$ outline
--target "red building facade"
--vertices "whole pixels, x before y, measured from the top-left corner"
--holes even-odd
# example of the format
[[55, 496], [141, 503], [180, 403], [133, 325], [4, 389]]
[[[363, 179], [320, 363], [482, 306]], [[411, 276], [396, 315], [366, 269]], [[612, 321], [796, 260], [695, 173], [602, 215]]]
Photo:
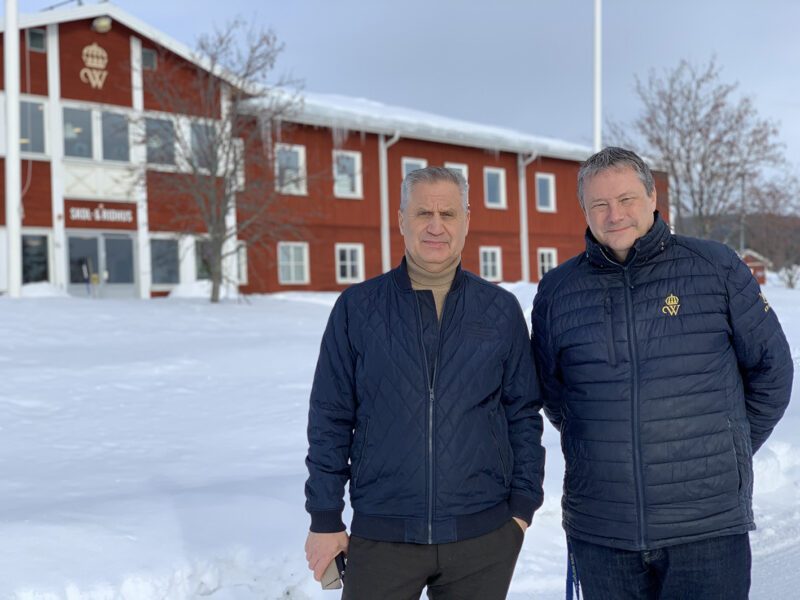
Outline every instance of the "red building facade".
[[[154, 81], [159, 69], [166, 69], [191, 95], [197, 66], [189, 49], [110, 4], [100, 4], [21, 16], [21, 118], [23, 283], [47, 282], [74, 295], [149, 297], [167, 294], [180, 286], [197, 284], [210, 276], [203, 263], [204, 225], [191, 199], [174, 192], [176, 180], [189, 176], [177, 154], [175, 137], [194, 135], [194, 126], [219, 120], [223, 97], [208, 107], [198, 100], [176, 109], [158, 95]], [[577, 201], [577, 170], [590, 151], [587, 147], [345, 97], [306, 95], [302, 109], [285, 122], [267, 151], [274, 159], [270, 167], [245, 160], [245, 192], [266, 181], [271, 191], [270, 217], [277, 223], [267, 241], [242, 235], [224, 265], [225, 278], [245, 294], [295, 290], [337, 290], [390, 269], [401, 260], [404, 246], [397, 225], [401, 182], [406, 172], [426, 165], [459, 169], [469, 181], [471, 222], [463, 257], [464, 267], [494, 281], [538, 281], [542, 274], [582, 250], [585, 221]], [[0, 197], [0, 293], [8, 287], [4, 199]], [[667, 179], [659, 174], [657, 187], [662, 215], [668, 215]], [[244, 222], [248, 215], [241, 206], [231, 222]], [[4, 142], [0, 142], [0, 162], [5, 160]], [[4, 85], [0, 103], [5, 110]]]

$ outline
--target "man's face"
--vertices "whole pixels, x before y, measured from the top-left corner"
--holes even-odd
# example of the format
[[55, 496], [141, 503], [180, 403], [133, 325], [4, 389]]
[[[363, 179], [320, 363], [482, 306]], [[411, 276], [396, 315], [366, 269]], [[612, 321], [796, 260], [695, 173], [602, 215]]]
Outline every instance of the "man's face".
[[463, 208], [459, 187], [454, 183], [447, 181], [438, 181], [433, 183], [419, 183], [413, 186], [405, 211], [398, 211], [399, 226], [405, 242], [406, 250], [417, 264], [430, 272], [441, 272], [460, 255], [464, 245], [469, 223], [469, 211]]
[[588, 226], [597, 241], [611, 249], [618, 261], [623, 262], [637, 239], [645, 235], [653, 225], [656, 202], [655, 190], [649, 196], [636, 173], [631, 167], [624, 166], [604, 170], [588, 179], [584, 187], [584, 209]]

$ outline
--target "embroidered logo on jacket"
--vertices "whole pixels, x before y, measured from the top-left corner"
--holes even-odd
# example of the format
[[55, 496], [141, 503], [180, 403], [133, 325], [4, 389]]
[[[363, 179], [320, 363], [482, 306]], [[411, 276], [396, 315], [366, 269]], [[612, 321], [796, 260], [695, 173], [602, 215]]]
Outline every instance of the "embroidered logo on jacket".
[[679, 310], [680, 306], [678, 297], [672, 294], [670, 294], [665, 300], [665, 304], [662, 308], [662, 313], [666, 314], [670, 316], [676, 316]]
[[770, 310], [770, 306], [766, 297], [761, 291], [759, 295], [764, 304], [764, 312], [768, 312]]

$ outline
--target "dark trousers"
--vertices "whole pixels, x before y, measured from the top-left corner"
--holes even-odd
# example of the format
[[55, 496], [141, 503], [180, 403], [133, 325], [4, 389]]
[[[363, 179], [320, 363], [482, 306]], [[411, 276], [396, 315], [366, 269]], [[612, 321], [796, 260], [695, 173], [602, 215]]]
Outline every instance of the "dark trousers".
[[427, 585], [427, 596], [432, 600], [503, 600], [506, 596], [524, 535], [518, 524], [512, 520], [500, 528], [483, 536], [447, 544], [430, 545], [373, 541], [353, 536], [350, 539], [342, 600], [418, 600]]
[[593, 544], [570, 538], [570, 544], [578, 577], [585, 600], [747, 600], [750, 586], [751, 556], [748, 533], [719, 537], [642, 552], [620, 550]]

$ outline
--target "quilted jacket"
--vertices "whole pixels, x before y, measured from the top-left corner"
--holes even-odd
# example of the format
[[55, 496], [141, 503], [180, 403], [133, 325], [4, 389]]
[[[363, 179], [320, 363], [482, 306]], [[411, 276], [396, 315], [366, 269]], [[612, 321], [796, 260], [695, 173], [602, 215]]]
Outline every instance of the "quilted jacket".
[[431, 291], [413, 291], [404, 261], [397, 269], [343, 291], [333, 309], [323, 338], [310, 399], [307, 497], [306, 507], [312, 518], [312, 532], [344, 531], [342, 519], [344, 486], [348, 482], [353, 516], [350, 533], [370, 540], [437, 544], [478, 536], [500, 527], [514, 515], [529, 521], [542, 500], [543, 462], [541, 404], [525, 320], [514, 295], [459, 268], [445, 301], [440, 326]]
[[732, 250], [719, 243], [673, 235], [657, 213], [653, 228], [633, 246], [622, 265], [587, 232], [587, 251], [548, 273], [541, 282], [534, 302], [532, 343], [541, 381], [546, 415], [560, 431], [565, 463], [563, 523], [568, 535], [588, 542], [631, 550], [643, 550], [755, 529], [751, 504], [753, 480], [752, 454], [764, 443], [789, 403], [793, 371], [791, 355], [777, 318], [747, 267]]

